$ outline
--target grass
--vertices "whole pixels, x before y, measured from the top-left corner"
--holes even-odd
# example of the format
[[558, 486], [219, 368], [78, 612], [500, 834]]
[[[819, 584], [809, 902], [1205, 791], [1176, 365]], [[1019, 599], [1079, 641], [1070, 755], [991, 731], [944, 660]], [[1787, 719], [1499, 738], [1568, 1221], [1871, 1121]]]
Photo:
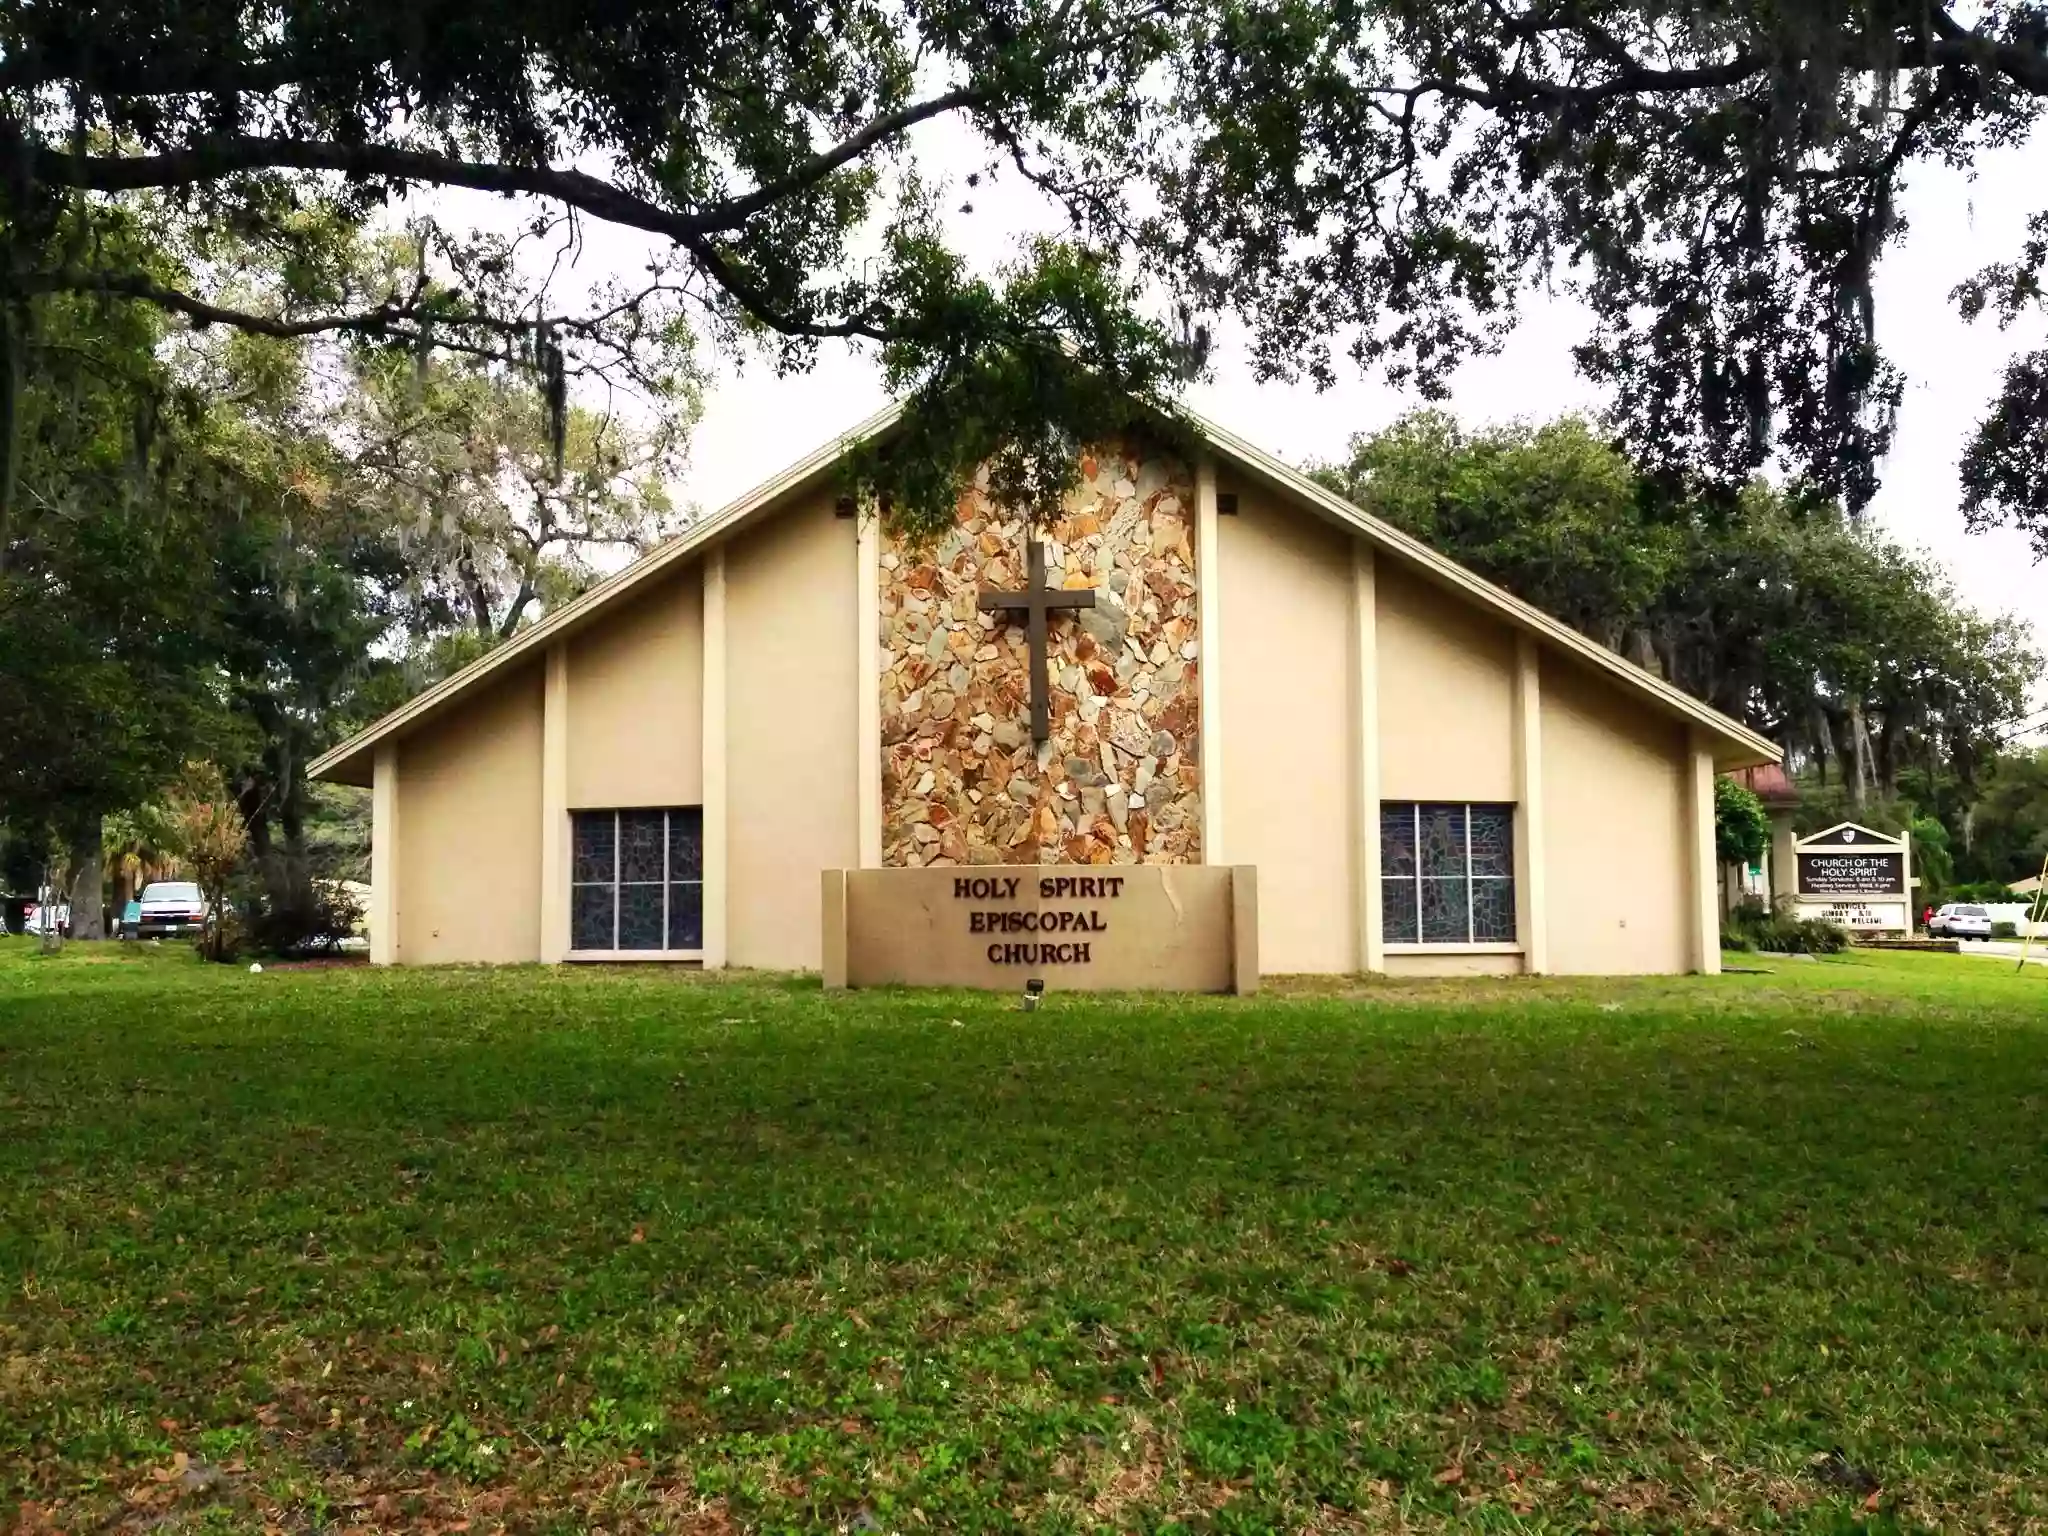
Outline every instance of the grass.
[[52, 960], [0, 943], [0, 1524], [59, 1531], [1077, 1531], [2048, 1530], [2047, 975], [1954, 956], [1856, 956], [1716, 979], [1284, 986], [1257, 1000], [1055, 998], [1027, 1017], [1004, 998], [927, 992], [831, 998], [802, 981], [645, 971], [265, 972], [202, 967], [180, 951], [74, 947]]

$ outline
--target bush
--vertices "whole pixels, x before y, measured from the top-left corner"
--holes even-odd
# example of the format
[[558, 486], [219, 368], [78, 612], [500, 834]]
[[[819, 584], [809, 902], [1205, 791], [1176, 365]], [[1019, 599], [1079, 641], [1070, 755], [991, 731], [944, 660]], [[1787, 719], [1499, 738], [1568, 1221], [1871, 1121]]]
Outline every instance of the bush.
[[235, 964], [243, 955], [248, 940], [248, 930], [243, 914], [231, 901], [216, 906], [195, 950], [200, 960], [212, 963]]
[[1991, 938], [1996, 939], [2012, 939], [2018, 937], [2017, 927], [2015, 923], [1999, 921], [1993, 923], [1991, 929]]
[[257, 888], [249, 892], [245, 902], [247, 938], [259, 952], [280, 956], [331, 954], [360, 926], [362, 915], [360, 905], [337, 881], [313, 880], [297, 882], [289, 891], [266, 893]]
[[1850, 937], [1843, 927], [1818, 919], [1801, 919], [1785, 908], [1769, 906], [1752, 897], [1739, 903], [1724, 919], [1722, 935], [1723, 948], [1746, 952], [1837, 954], [1848, 947]]

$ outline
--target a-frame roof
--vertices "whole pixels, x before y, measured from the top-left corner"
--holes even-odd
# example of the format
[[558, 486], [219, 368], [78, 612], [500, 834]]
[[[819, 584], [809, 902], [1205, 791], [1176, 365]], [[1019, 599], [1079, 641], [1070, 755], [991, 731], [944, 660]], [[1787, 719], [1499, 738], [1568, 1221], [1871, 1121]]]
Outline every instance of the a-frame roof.
[[[1781, 749], [1762, 735], [1609, 650], [1409, 535], [1334, 494], [1298, 470], [1193, 412], [1181, 407], [1180, 416], [1198, 441], [1228, 463], [1372, 545], [1438, 586], [1463, 597], [1516, 631], [1531, 634], [1560, 653], [1618, 682], [1655, 710], [1703, 733], [1720, 770], [1780, 761]], [[307, 770], [313, 778], [368, 785], [375, 747], [433, 718], [500, 672], [537, 656], [661, 575], [785, 504], [789, 498], [822, 485], [849, 449], [887, 434], [900, 418], [901, 406], [891, 405], [683, 532], [316, 759]]]
[[1900, 848], [1906, 845], [1906, 835], [1882, 832], [1852, 821], [1842, 821], [1802, 838], [1796, 839], [1796, 846], [1802, 848], [1818, 844], [1827, 844], [1850, 847], [1866, 843], [1888, 848]]

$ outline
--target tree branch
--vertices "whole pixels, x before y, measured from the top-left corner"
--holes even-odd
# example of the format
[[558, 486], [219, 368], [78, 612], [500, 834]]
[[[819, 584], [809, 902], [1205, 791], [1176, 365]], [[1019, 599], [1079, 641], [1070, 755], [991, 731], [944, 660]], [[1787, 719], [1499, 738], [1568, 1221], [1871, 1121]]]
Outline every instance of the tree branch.
[[[1381, 87], [1378, 94], [1408, 98], [1435, 95], [1496, 111], [1531, 105], [1595, 106], [1620, 98], [1660, 96], [1738, 86], [1780, 64], [1810, 62], [1810, 56], [1800, 52], [1748, 48], [1721, 62], [1674, 68], [1656, 68], [1639, 62], [1608, 30], [1578, 17], [1541, 23], [1504, 14], [1495, 6], [1495, 13], [1510, 36], [1564, 36], [1578, 39], [1613, 72], [1605, 78], [1582, 86], [1544, 78], [1519, 68], [1474, 84], [1446, 77], [1428, 77], [1406, 85]], [[1931, 19], [1935, 35], [1864, 35], [1845, 38], [1837, 64], [1852, 72], [1960, 66], [1997, 74], [2028, 94], [2048, 96], [2048, 51], [1984, 37], [1937, 11]]]
[[301, 58], [228, 59], [217, 57], [134, 59], [110, 52], [97, 52], [84, 59], [31, 47], [0, 61], [0, 90], [34, 91], [58, 85], [76, 86], [101, 96], [158, 96], [236, 93], [269, 94], [335, 73], [317, 62]]
[[[429, 151], [383, 146], [237, 136], [198, 141], [184, 149], [143, 156], [92, 156], [37, 145], [31, 157], [37, 177], [51, 184], [104, 193], [174, 188], [261, 170], [289, 169], [452, 186], [559, 201], [605, 221], [667, 237], [678, 244], [753, 318], [781, 335], [817, 339], [864, 338], [887, 341], [891, 335], [871, 312], [838, 320], [817, 321], [781, 310], [692, 216], [674, 212], [581, 171], [469, 161]], [[19, 126], [10, 122], [0, 129], [0, 159], [11, 137], [18, 142]], [[217, 316], [225, 323], [241, 323], [224, 310]]]
[[703, 233], [729, 230], [787, 198], [807, 189], [842, 167], [851, 163], [884, 141], [900, 135], [916, 124], [959, 110], [985, 104], [988, 98], [982, 89], [962, 87], [878, 116], [840, 143], [810, 159], [787, 176], [765, 184], [745, 196], [708, 205], [691, 219], [696, 228]]

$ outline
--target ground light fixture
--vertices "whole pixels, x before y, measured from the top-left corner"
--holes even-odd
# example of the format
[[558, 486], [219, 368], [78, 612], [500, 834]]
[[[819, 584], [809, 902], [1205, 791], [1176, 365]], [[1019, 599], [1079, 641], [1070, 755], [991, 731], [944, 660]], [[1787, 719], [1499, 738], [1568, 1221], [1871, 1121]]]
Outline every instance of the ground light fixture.
[[1045, 982], [1037, 977], [1026, 980], [1021, 1003], [1022, 1010], [1027, 1012], [1036, 1010], [1045, 992]]

